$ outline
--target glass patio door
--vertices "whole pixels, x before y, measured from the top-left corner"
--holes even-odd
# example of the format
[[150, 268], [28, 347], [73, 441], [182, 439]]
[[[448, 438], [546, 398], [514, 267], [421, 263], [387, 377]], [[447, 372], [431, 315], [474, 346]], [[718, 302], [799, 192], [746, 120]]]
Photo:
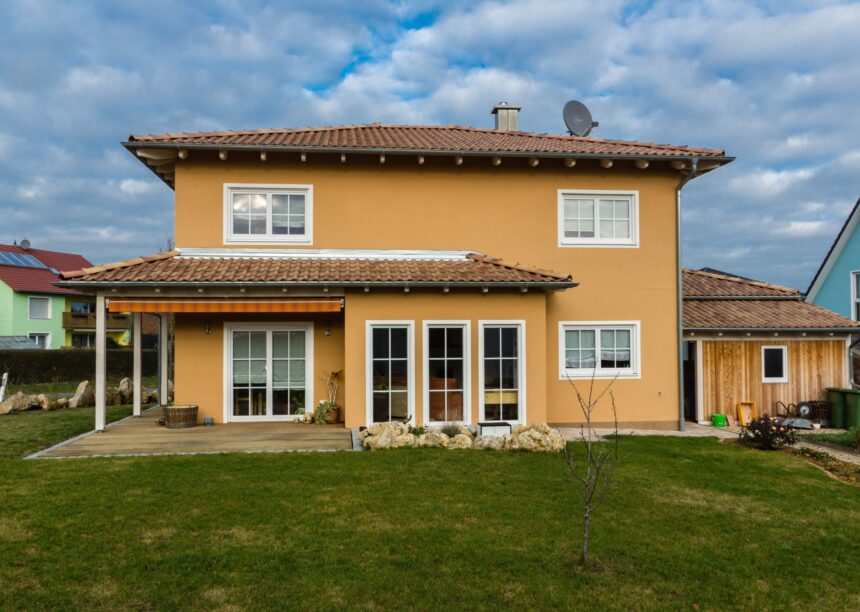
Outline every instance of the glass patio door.
[[232, 329], [230, 338], [232, 391], [231, 420], [291, 419], [300, 416], [307, 410], [311, 395], [309, 370], [310, 334], [308, 328], [292, 326], [283, 326], [273, 329]]

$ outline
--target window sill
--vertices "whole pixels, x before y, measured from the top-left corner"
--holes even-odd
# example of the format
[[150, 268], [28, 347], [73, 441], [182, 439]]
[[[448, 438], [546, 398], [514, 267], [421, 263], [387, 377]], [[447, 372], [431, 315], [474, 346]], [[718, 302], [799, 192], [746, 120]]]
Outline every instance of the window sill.
[[635, 242], [604, 242], [585, 241], [581, 242], [558, 242], [558, 248], [638, 248], [639, 244]]
[[249, 239], [229, 237], [224, 240], [224, 245], [278, 245], [282, 244], [301, 245], [313, 245], [312, 238], [307, 236], [293, 238], [267, 237], [262, 236]]
[[638, 372], [628, 371], [572, 371], [568, 370], [561, 373], [559, 380], [587, 380], [593, 378], [596, 380], [619, 379], [640, 379], [642, 375]]

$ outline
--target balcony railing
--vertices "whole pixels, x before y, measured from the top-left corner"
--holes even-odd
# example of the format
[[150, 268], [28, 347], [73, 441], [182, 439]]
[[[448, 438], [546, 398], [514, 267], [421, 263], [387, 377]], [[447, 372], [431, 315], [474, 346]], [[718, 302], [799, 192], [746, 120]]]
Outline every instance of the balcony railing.
[[[81, 313], [63, 312], [63, 327], [69, 329], [95, 329], [96, 325], [96, 317], [95, 313]], [[132, 323], [132, 319], [131, 315], [125, 314], [114, 314], [106, 313], [106, 328], [115, 330], [118, 329], [129, 329]]]

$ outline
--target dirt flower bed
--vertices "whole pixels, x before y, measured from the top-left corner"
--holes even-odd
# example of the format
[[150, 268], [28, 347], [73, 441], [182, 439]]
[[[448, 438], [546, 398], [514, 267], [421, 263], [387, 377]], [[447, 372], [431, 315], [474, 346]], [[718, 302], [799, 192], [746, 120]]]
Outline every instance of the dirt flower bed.
[[789, 451], [819, 467], [837, 479], [855, 486], [860, 486], [860, 466], [839, 460], [827, 453], [808, 448], [801, 448]]

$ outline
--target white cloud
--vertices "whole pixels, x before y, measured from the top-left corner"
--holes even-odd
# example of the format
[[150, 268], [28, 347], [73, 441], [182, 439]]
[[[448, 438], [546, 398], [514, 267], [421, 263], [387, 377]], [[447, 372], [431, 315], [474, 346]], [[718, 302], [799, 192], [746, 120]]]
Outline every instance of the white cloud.
[[772, 225], [770, 231], [773, 235], [794, 238], [806, 238], [816, 236], [830, 236], [837, 229], [831, 222], [820, 220], [814, 220], [812, 221], [791, 221], [777, 225]]
[[151, 194], [159, 187], [151, 181], [147, 181], [136, 179], [125, 179], [119, 182], [119, 189], [122, 194], [132, 197]]
[[[577, 0], [370, 1], [361, 3], [311, 0], [274, 5], [260, 1], [201, 4], [153, 0], [144, 4], [127, 3], [108, 13], [99, 2], [0, 3], [0, 31], [12, 53], [0, 54], [0, 184], [7, 186], [4, 207], [29, 211], [26, 225], [59, 228], [45, 237], [102, 261], [152, 252], [156, 236], [170, 231], [173, 193], [117, 144], [130, 133], [311, 125], [368, 121], [492, 125], [489, 108], [501, 98], [522, 105], [521, 127], [533, 131], [562, 133], [561, 108], [567, 98], [584, 99], [601, 125], [594, 135], [724, 148], [738, 160], [685, 186], [685, 257], [702, 265], [729, 263], [735, 272], [791, 285], [805, 285], [858, 194], [860, 114], [854, 112], [860, 93], [860, 4], [785, 0], [627, 3]], [[93, 234], [93, 227], [114, 228], [117, 209], [136, 226], [119, 243]], [[0, 240], [11, 241], [25, 220], [4, 216]], [[432, 12], [432, 23], [406, 31], [400, 21]]]
[[802, 168], [802, 169], [778, 171], [767, 169], [756, 169], [749, 173], [732, 178], [728, 184], [736, 192], [756, 197], [771, 197], [781, 194], [799, 183], [807, 181], [816, 175], [816, 170], [812, 168]]

